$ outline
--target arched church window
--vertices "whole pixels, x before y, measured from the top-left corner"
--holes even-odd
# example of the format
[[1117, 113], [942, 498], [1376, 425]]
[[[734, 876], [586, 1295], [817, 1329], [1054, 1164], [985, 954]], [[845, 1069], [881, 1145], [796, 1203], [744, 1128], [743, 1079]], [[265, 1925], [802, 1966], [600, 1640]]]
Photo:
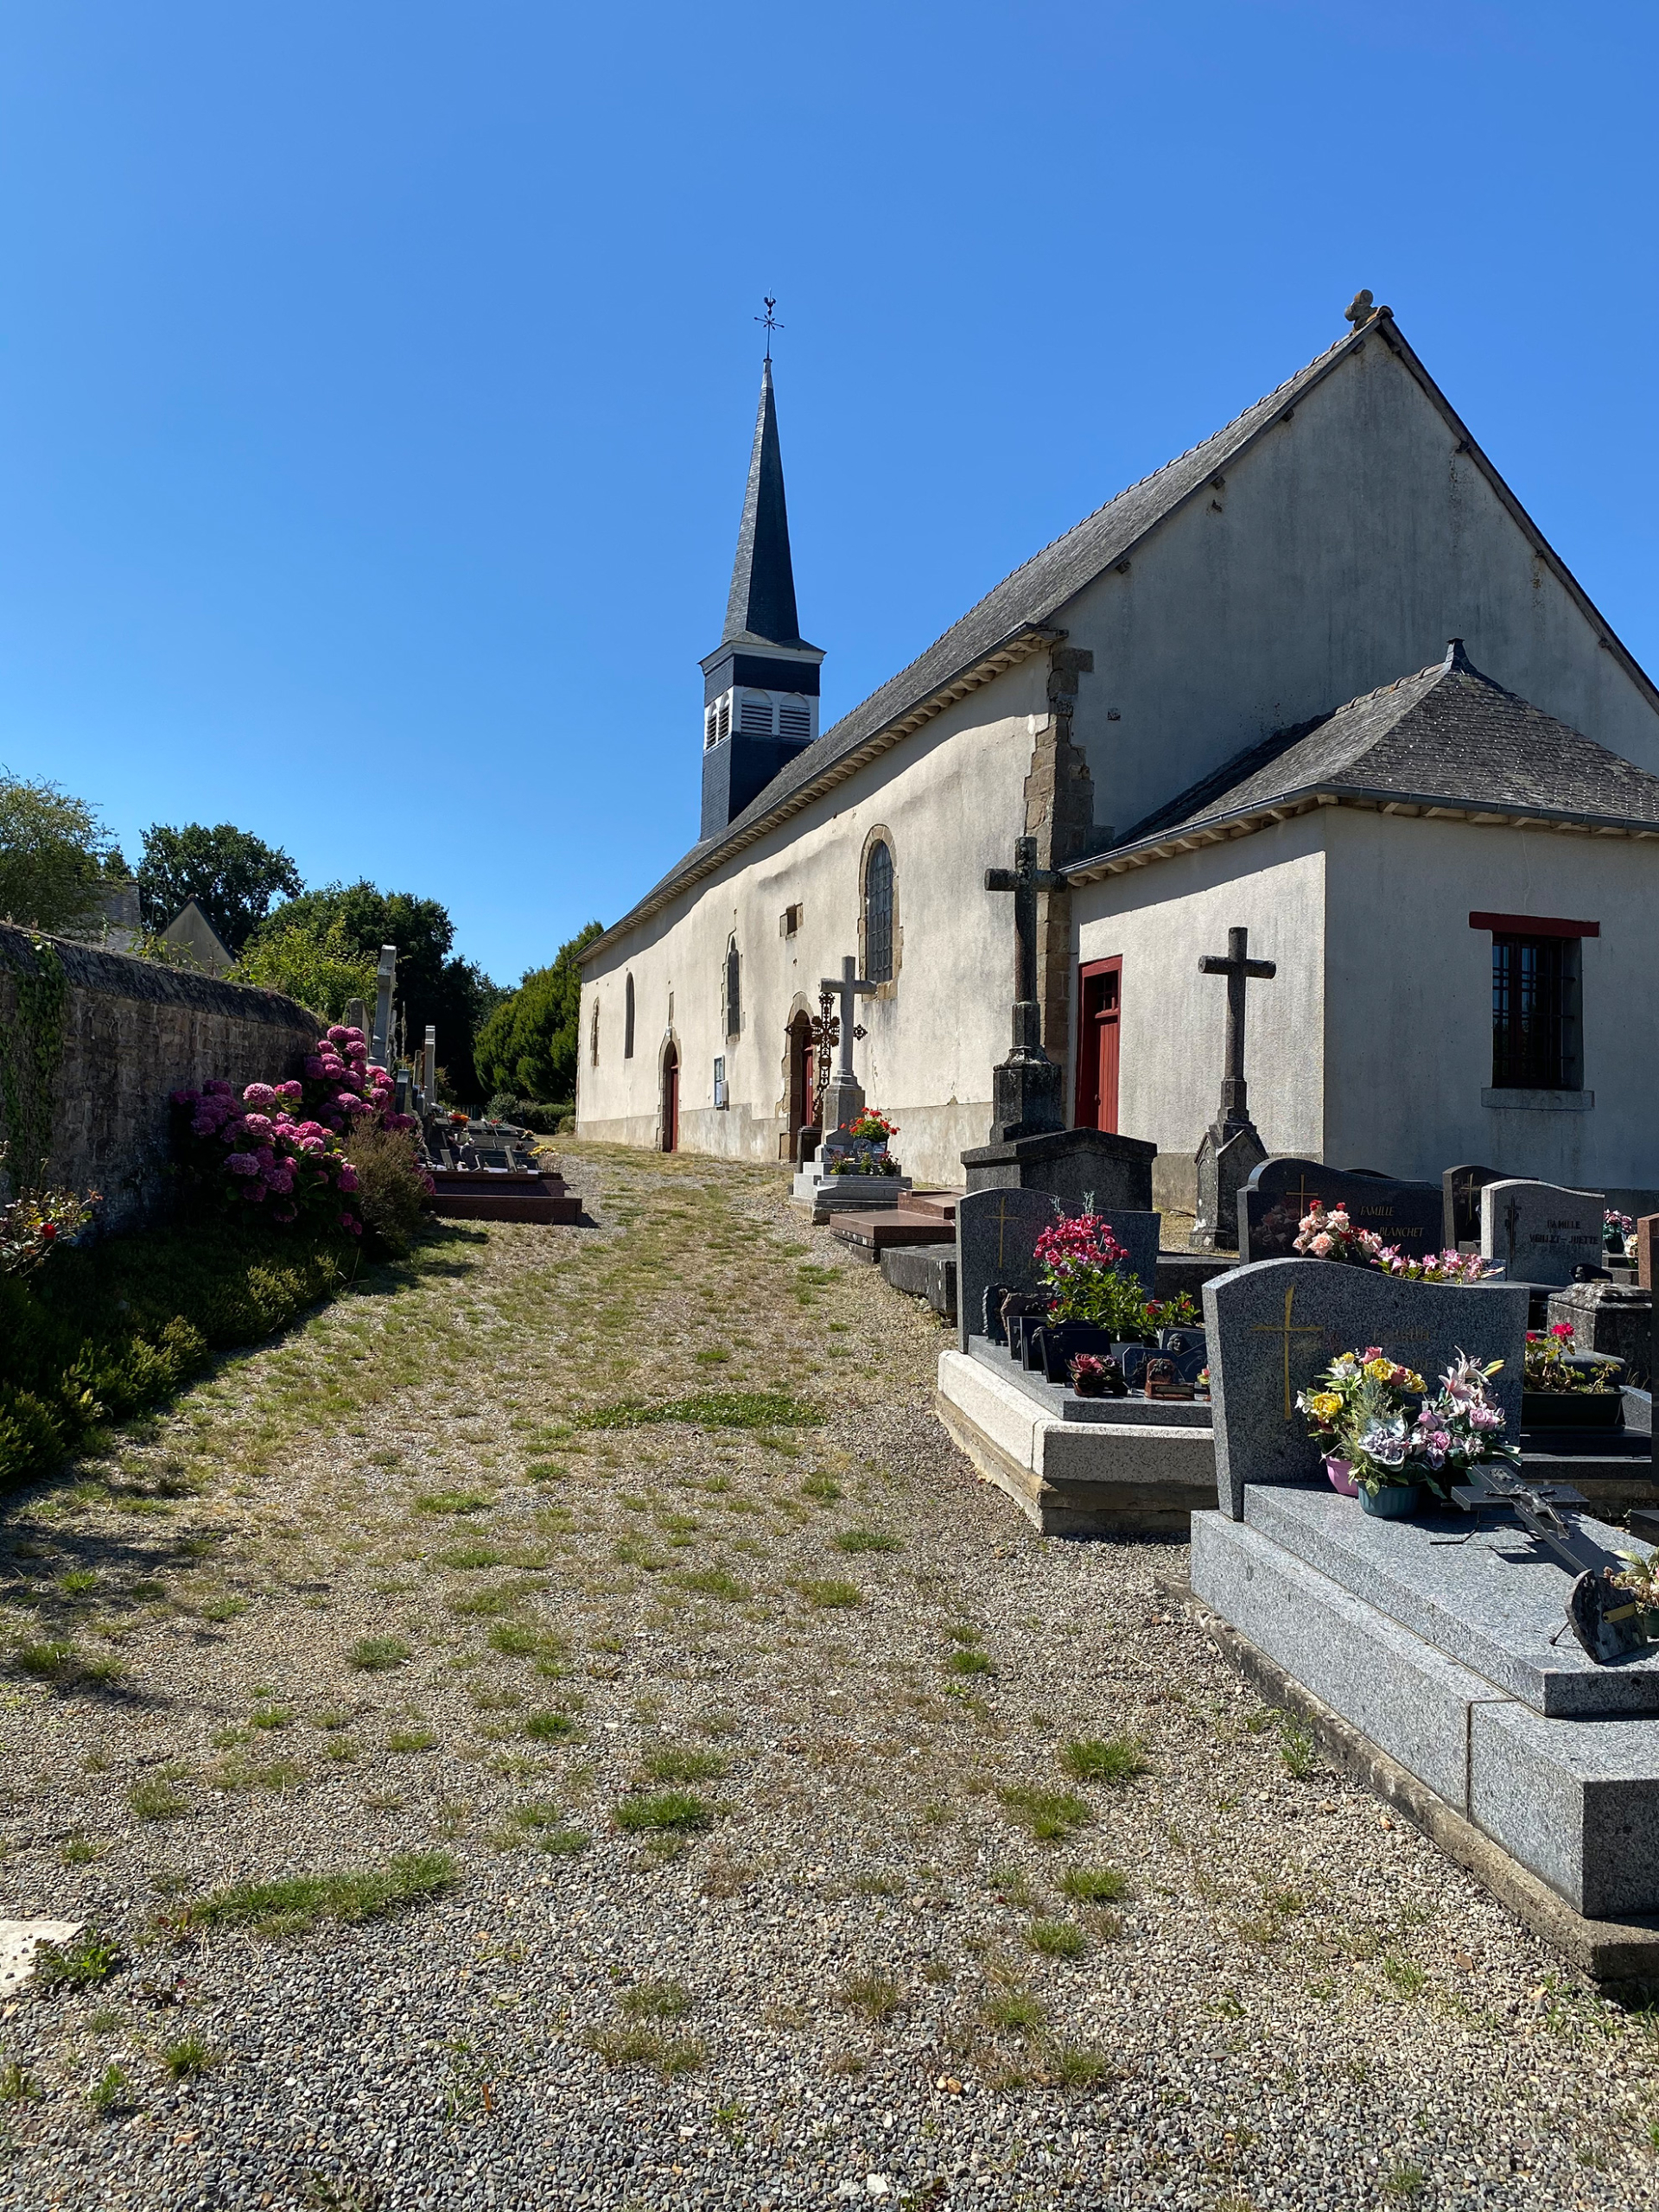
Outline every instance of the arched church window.
[[630, 972], [625, 978], [625, 1028], [624, 1058], [632, 1058], [634, 1052], [635, 1026], [635, 992], [632, 976]]
[[725, 1033], [728, 1038], [740, 1034], [741, 1026], [741, 958], [734, 933], [729, 938], [726, 956], [724, 995], [725, 1001]]
[[893, 973], [893, 917], [894, 868], [891, 847], [880, 839], [871, 847], [866, 863], [864, 897], [865, 941], [864, 954], [865, 976], [873, 982], [890, 982]]
[[590, 1027], [590, 1064], [596, 1068], [599, 1063], [599, 1016], [600, 1013], [598, 998], [595, 995], [592, 1012]]

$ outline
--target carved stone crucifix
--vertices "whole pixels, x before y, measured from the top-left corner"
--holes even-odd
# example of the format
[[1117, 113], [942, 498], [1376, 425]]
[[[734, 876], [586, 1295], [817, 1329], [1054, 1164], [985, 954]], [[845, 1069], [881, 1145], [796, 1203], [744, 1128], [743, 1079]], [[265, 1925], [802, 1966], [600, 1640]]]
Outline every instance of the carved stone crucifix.
[[[839, 1047], [838, 1065], [824, 1089], [822, 1103], [822, 1124], [825, 1137], [863, 1112], [865, 1101], [855, 1076], [853, 1062], [853, 1044], [867, 1033], [855, 1021], [856, 996], [874, 995], [879, 986], [858, 976], [856, 958], [849, 955], [842, 958], [841, 976], [820, 980], [821, 1019], [826, 1026], [833, 1022]], [[839, 1013], [832, 1015], [829, 1008], [838, 1001]]]
[[1276, 963], [1247, 957], [1248, 929], [1236, 926], [1228, 931], [1228, 954], [1200, 956], [1198, 964], [1201, 973], [1225, 976], [1228, 986], [1224, 1068], [1221, 1091], [1220, 1125], [1227, 1132], [1250, 1126], [1244, 1068], [1245, 999], [1247, 979], [1272, 979], [1276, 974]]
[[1037, 867], [1037, 838], [1026, 835], [1015, 840], [1014, 868], [989, 868], [985, 873], [985, 887], [989, 892], [1013, 892], [1015, 928], [1015, 997], [1013, 1011], [1013, 1044], [1016, 1052], [1041, 1052], [1040, 1010], [1037, 999], [1037, 893], [1065, 887], [1066, 878], [1061, 874]]

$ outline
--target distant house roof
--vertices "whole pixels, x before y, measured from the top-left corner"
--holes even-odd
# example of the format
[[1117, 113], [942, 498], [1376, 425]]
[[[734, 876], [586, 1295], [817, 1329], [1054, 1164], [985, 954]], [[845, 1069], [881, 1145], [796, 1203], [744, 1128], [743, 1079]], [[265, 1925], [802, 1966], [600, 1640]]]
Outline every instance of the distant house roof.
[[1052, 619], [1090, 582], [1128, 557], [1141, 541], [1275, 425], [1289, 420], [1299, 400], [1376, 334], [1402, 361], [1457, 434], [1462, 447], [1605, 644], [1654, 705], [1659, 708], [1659, 690], [1618, 640], [1427, 374], [1384, 307], [1221, 429], [1117, 495], [1007, 575], [931, 646], [791, 760], [721, 835], [697, 842], [624, 917], [580, 955], [582, 964], [604, 952], [617, 937], [945, 708], [1061, 635]]
[[162, 938], [181, 951], [195, 965], [209, 975], [220, 976], [234, 966], [234, 957], [219, 937], [213, 925], [194, 899], [191, 897], [161, 933]]
[[1360, 804], [1389, 813], [1659, 836], [1659, 779], [1543, 712], [1475, 669], [1457, 639], [1442, 661], [1346, 703], [1325, 718], [1282, 731], [1240, 753], [1137, 825], [1108, 851], [1079, 860], [1066, 871], [1076, 880], [1087, 880], [1246, 833], [1320, 804]]

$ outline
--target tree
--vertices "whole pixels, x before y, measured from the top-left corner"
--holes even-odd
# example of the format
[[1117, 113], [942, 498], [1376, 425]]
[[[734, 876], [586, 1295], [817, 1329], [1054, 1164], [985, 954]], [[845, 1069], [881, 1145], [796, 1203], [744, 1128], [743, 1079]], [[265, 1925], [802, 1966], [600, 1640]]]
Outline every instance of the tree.
[[49, 931], [69, 931], [89, 920], [99, 895], [105, 856], [111, 848], [110, 835], [88, 805], [52, 781], [29, 781], [0, 772], [0, 917]]
[[192, 823], [181, 829], [153, 824], [144, 834], [143, 857], [137, 873], [144, 922], [152, 931], [162, 931], [193, 897], [230, 951], [238, 954], [269, 913], [272, 898], [279, 893], [290, 899], [302, 893], [304, 884], [289, 855], [226, 823], [213, 828]]
[[575, 1101], [579, 1043], [581, 975], [578, 961], [581, 952], [602, 932], [602, 925], [594, 920], [560, 949], [551, 966], [525, 973], [518, 989], [500, 1001], [480, 1031], [474, 1053], [480, 1085], [486, 1093], [504, 1091], [529, 1099], [559, 1103]]
[[[384, 944], [394, 944], [397, 952], [397, 990], [411, 1055], [418, 1053], [428, 1023], [437, 1030], [437, 1053], [454, 1095], [468, 1103], [481, 1098], [472, 1046], [480, 1022], [504, 994], [475, 963], [451, 955], [454, 925], [442, 904], [404, 893], [384, 893], [365, 880], [306, 891], [293, 898], [254, 933], [243, 972], [276, 956], [267, 949], [302, 932], [327, 957], [366, 966], [371, 986], [362, 995], [372, 999], [372, 973]], [[285, 958], [296, 960], [300, 948], [289, 944]]]
[[244, 950], [234, 971], [238, 980], [286, 994], [319, 1016], [326, 1024], [341, 1020], [348, 1001], [355, 997], [372, 1004], [376, 988], [375, 964], [359, 956], [337, 922], [322, 936], [301, 925], [280, 926], [289, 908], [283, 907], [270, 934], [257, 936]]

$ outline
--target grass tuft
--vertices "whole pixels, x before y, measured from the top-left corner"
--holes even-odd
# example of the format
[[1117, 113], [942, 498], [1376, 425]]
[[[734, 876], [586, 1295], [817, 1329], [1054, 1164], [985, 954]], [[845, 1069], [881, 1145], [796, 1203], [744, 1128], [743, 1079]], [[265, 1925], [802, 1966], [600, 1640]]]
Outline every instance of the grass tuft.
[[486, 1510], [493, 1502], [490, 1496], [472, 1492], [447, 1491], [433, 1493], [417, 1494], [413, 1502], [416, 1511], [433, 1516], [464, 1516]]
[[841, 1530], [835, 1538], [836, 1548], [849, 1554], [894, 1552], [903, 1548], [900, 1540], [891, 1535], [859, 1527], [852, 1527]]
[[715, 1823], [716, 1810], [694, 1794], [683, 1790], [671, 1790], [647, 1796], [632, 1796], [620, 1801], [613, 1810], [615, 1825], [624, 1832], [666, 1831], [685, 1833], [706, 1830]]
[[703, 1427], [758, 1430], [821, 1425], [825, 1417], [817, 1407], [782, 1392], [704, 1392], [657, 1403], [628, 1399], [577, 1415], [576, 1427], [589, 1429], [623, 1429], [664, 1422], [682, 1422]]
[[849, 1974], [840, 1986], [838, 1994], [841, 2003], [874, 2024], [882, 2024], [905, 2007], [905, 1993], [900, 1985], [887, 1977], [872, 1971]]
[[803, 1578], [794, 1585], [814, 1608], [823, 1610], [850, 1609], [862, 1605], [862, 1594], [856, 1586], [843, 1580], [823, 1578]]
[[632, 2018], [676, 2018], [684, 2017], [690, 2011], [690, 1998], [683, 1985], [675, 1980], [646, 1980], [620, 1991], [618, 2000], [624, 2012]]
[[723, 1778], [729, 1773], [729, 1762], [718, 1753], [677, 1746], [663, 1748], [648, 1753], [642, 1761], [643, 1772], [651, 1779], [662, 1782], [683, 1783]]
[[129, 1791], [128, 1802], [136, 1817], [145, 1821], [159, 1821], [180, 1817], [188, 1810], [188, 1802], [172, 1783], [159, 1777], [135, 1783]]
[[645, 2064], [654, 2068], [664, 2080], [695, 2070], [702, 2064], [705, 2054], [702, 2042], [695, 2037], [670, 2035], [644, 2022], [632, 2022], [620, 2027], [589, 2031], [585, 2038], [589, 2048], [609, 2065]]
[[181, 1923], [188, 1927], [245, 1929], [255, 1934], [280, 1937], [308, 1932], [325, 1922], [354, 1925], [439, 1895], [453, 1886], [457, 1878], [454, 1863], [447, 1853], [430, 1851], [397, 1853], [380, 1866], [359, 1872], [298, 1877], [266, 1883], [239, 1883], [215, 1891], [184, 1910]]
[[405, 1639], [385, 1636], [361, 1639], [353, 1648], [349, 1655], [349, 1662], [353, 1668], [368, 1672], [389, 1671], [404, 1664], [412, 1655], [412, 1647]]
[[713, 1596], [733, 1601], [745, 1600], [750, 1594], [749, 1588], [722, 1568], [715, 1567], [675, 1574], [671, 1579], [677, 1586], [690, 1592]]
[[35, 1947], [31, 1975], [35, 1986], [47, 1992], [63, 1986], [79, 1989], [93, 1986], [109, 1977], [124, 1961], [116, 1939], [90, 1924], [61, 1944], [44, 1942]]
[[1110, 1739], [1086, 1738], [1069, 1742], [1061, 1751], [1061, 1762], [1068, 1772], [1079, 1780], [1119, 1786], [1151, 1770], [1138, 1738], [1118, 1737]]
[[1073, 1959], [1083, 1955], [1089, 1947], [1084, 1931], [1071, 1922], [1039, 1917], [1033, 1921], [1027, 1929], [1027, 1939], [1033, 1950], [1045, 1956]]
[[998, 1793], [1003, 1805], [1018, 1817], [1034, 1840], [1041, 1841], [1067, 1840], [1094, 1817], [1088, 1803], [1071, 1793], [1042, 1791], [1021, 1787], [1004, 1789]]
[[572, 1737], [576, 1725], [569, 1714], [560, 1711], [543, 1710], [529, 1713], [524, 1723], [524, 1733], [534, 1740], [545, 1741], [563, 1740]]
[[164, 2069], [171, 2078], [177, 2081], [201, 2075], [216, 2063], [214, 2051], [200, 2034], [191, 2031], [164, 2046], [162, 2055]]
[[1059, 1879], [1062, 1891], [1075, 1901], [1096, 1904], [1119, 1902], [1131, 1894], [1128, 1879], [1119, 1869], [1108, 1866], [1089, 1867], [1077, 1866], [1066, 1869]]

